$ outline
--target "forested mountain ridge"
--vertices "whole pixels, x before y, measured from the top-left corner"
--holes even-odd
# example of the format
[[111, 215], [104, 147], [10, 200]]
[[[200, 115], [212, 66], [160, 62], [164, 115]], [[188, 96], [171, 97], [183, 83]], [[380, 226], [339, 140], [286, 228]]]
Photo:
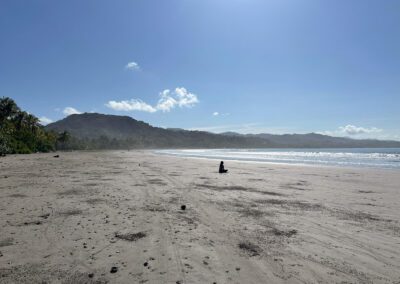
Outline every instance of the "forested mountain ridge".
[[165, 129], [158, 127], [154, 127], [147, 123], [133, 119], [132, 117], [92, 113], [74, 114], [43, 127], [36, 116], [20, 109], [11, 98], [3, 97], [0, 101], [0, 155], [25, 153], [46, 152], [57, 150], [85, 150], [108, 149], [140, 149], [163, 148], [349, 148], [400, 147], [400, 141], [360, 140], [341, 137], [333, 137], [314, 133], [306, 134], [286, 134], [280, 135], [261, 133], [263, 134], [242, 134], [231, 132], [218, 134], [202, 131], [192, 131], [176, 128]]
[[95, 113], [85, 113], [83, 114], [74, 114], [54, 123], [47, 125], [45, 129], [58, 132], [67, 131], [75, 141], [70, 141], [77, 147], [101, 149], [112, 148], [222, 148], [226, 147], [230, 148], [241, 147], [274, 147], [267, 139], [250, 137], [232, 137], [201, 131], [192, 131], [176, 129], [166, 129], [152, 126], [144, 122], [136, 120], [127, 116], [108, 115]]
[[283, 148], [355, 148], [353, 147], [362, 148], [375, 148], [379, 147], [386, 148], [395, 148], [400, 147], [400, 141], [392, 141], [372, 139], [353, 139], [346, 137], [335, 137], [316, 133], [300, 134], [269, 134], [265, 133], [257, 134], [241, 134], [233, 132], [220, 133], [227, 136], [243, 137], [255, 137], [269, 140], [273, 144]]
[[341, 148], [364, 147], [400, 147], [400, 142], [396, 141], [388, 141], [372, 140], [366, 139], [362, 140], [340, 137], [333, 137], [325, 135], [313, 133], [307, 134], [286, 134], [282, 135], [266, 134], [240, 134], [232, 132], [218, 134], [202, 131], [192, 131], [180, 129], [166, 129], [152, 126], [147, 123], [136, 120], [128, 116], [122, 116], [93, 113], [86, 113], [71, 115], [61, 120], [46, 126], [46, 129], [58, 132], [67, 131], [73, 137], [81, 142], [87, 148], [279, 148]]

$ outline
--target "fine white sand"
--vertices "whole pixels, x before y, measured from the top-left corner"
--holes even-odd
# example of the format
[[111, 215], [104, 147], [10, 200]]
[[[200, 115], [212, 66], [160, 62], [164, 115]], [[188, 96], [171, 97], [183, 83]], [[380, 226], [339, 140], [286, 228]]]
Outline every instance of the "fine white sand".
[[[164, 156], [145, 151], [63, 152], [58, 159], [51, 154], [8, 156], [0, 159], [0, 283], [400, 283], [400, 172], [392, 170], [362, 169], [275, 165], [224, 161], [230, 173], [221, 175], [217, 173], [219, 161]], [[116, 273], [110, 273], [112, 266], [117, 268]], [[181, 210], [181, 205], [186, 205], [186, 210]]]

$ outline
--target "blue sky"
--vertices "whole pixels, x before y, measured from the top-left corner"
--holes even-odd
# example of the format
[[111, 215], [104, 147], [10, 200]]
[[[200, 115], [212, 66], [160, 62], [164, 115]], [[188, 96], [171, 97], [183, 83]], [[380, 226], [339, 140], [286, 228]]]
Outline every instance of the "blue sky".
[[192, 0], [127, 0], [111, 1], [93, 0], [45, 1], [1, 0], [0, 5], [0, 96], [11, 96], [23, 109], [54, 121], [76, 111], [128, 115], [156, 126], [206, 130], [215, 132], [232, 131], [245, 132], [295, 133], [318, 132], [358, 138], [371, 137], [400, 140], [400, 1], [337, 0], [333, 1], [311, 0]]

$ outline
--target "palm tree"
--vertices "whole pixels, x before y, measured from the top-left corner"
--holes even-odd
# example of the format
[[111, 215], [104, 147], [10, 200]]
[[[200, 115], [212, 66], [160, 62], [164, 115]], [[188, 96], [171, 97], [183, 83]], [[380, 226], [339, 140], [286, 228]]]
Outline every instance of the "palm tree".
[[33, 115], [32, 114], [28, 114], [25, 118], [26, 123], [27, 125], [30, 129], [33, 134], [35, 134], [38, 127], [39, 121], [39, 119]]
[[65, 144], [69, 141], [70, 137], [70, 134], [66, 131], [64, 131], [60, 133], [59, 134], [57, 138], [57, 142], [61, 144], [60, 147], [62, 149], [66, 148], [65, 147]]
[[20, 112], [20, 109], [15, 102], [15, 101], [10, 98], [6, 97], [2, 97], [4, 98], [0, 98], [0, 121], [1, 125], [3, 123], [5, 119], [13, 118], [16, 114]]
[[21, 130], [21, 129], [26, 127], [28, 123], [27, 122], [29, 114], [28, 113], [24, 111], [20, 111], [15, 115], [14, 119], [17, 131]]
[[66, 131], [64, 131], [60, 133], [58, 139], [60, 142], [64, 142], [63, 143], [68, 141], [70, 137], [70, 134]]

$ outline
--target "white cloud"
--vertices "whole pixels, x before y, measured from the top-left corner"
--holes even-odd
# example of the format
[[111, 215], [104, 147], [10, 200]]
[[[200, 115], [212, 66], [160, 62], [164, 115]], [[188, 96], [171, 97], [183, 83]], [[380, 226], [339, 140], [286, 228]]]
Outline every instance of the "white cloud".
[[44, 116], [40, 117], [39, 120], [40, 124], [45, 125], [46, 125], [53, 122], [53, 120], [48, 118]]
[[214, 111], [213, 116], [218, 116], [219, 114], [219, 112], [215, 112]]
[[196, 95], [187, 91], [187, 89], [183, 87], [178, 87], [172, 92], [168, 89], [166, 89], [160, 93], [160, 98], [155, 108], [158, 110], [165, 112], [169, 112], [169, 111], [177, 106], [190, 108], [199, 102], [199, 101]]
[[125, 67], [125, 69], [132, 70], [138, 70], [140, 69], [139, 65], [135, 62], [129, 62]]
[[66, 107], [65, 109], [64, 107], [63, 114], [67, 116], [74, 114], [79, 114], [83, 113], [81, 112], [76, 109], [72, 107]]
[[150, 105], [140, 100], [133, 99], [129, 101], [119, 101], [121, 102], [114, 101], [110, 101], [105, 105], [108, 107], [115, 110], [120, 111], [133, 111], [135, 110], [140, 111], [151, 112], [151, 113], [156, 111], [157, 110]]
[[355, 125], [347, 125], [345, 126], [339, 127], [339, 131], [343, 132], [345, 134], [352, 135], [356, 135], [370, 133], [377, 133], [382, 131], [382, 130], [375, 127], [368, 128], [353, 126]]
[[178, 98], [178, 105], [181, 107], [191, 107], [195, 105], [195, 104], [199, 102], [197, 96], [194, 94], [189, 92], [183, 87], [179, 88], [177, 88], [175, 89], [175, 93]]
[[171, 96], [171, 94], [170, 90], [166, 89], [160, 93], [160, 98], [156, 106], [156, 109], [164, 112], [168, 112], [175, 107], [178, 103], [178, 101]]
[[199, 101], [196, 95], [187, 91], [185, 88], [181, 87], [176, 89], [173, 91], [166, 89], [159, 93], [160, 98], [155, 106], [152, 106], [140, 100], [134, 99], [127, 101], [110, 101], [105, 105], [110, 108], [119, 111], [134, 111], [134, 110], [154, 113], [155, 111], [169, 112], [173, 109], [178, 106], [181, 108], [185, 107], [190, 108], [199, 102]]

